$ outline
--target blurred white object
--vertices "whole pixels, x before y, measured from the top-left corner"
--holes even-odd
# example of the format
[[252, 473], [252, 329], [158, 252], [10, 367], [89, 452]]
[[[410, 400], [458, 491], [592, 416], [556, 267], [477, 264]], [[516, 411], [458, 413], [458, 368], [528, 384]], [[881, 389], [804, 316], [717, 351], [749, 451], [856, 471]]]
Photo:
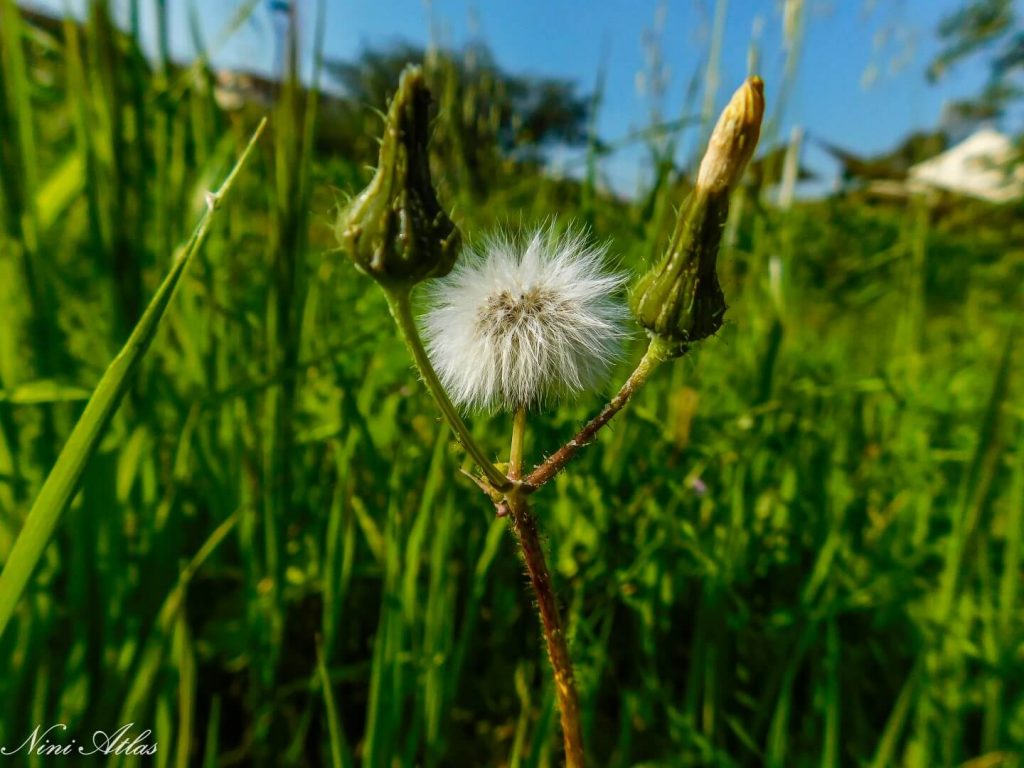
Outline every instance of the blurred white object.
[[911, 167], [907, 184], [913, 192], [937, 188], [998, 203], [1006, 202], [1024, 196], [1024, 166], [1010, 138], [991, 128], [982, 128], [957, 145], [938, 155]]

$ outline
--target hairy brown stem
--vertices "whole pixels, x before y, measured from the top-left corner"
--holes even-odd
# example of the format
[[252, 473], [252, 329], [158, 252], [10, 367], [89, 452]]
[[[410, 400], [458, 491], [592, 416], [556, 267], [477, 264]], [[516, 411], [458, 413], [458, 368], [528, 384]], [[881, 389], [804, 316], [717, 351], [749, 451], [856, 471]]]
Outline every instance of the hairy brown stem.
[[576, 454], [593, 440], [598, 432], [621, 410], [625, 407], [633, 395], [647, 379], [652, 371], [665, 359], [661, 347], [653, 340], [640, 363], [610, 402], [569, 441], [534, 469], [523, 481], [527, 492], [532, 492], [550, 480], [561, 471]]
[[527, 500], [519, 493], [509, 494], [508, 501], [513, 530], [520, 546], [537, 604], [549, 658], [554, 674], [556, 693], [561, 719], [565, 752], [566, 768], [584, 768], [584, 756], [579, 701], [565, 634], [551, 582], [550, 574], [540, 541], [535, 521]]
[[667, 358], [664, 347], [656, 340], [652, 340], [642, 360], [616, 395], [600, 413], [579, 431], [575, 437], [540, 465], [523, 481], [519, 482], [523, 451], [526, 414], [522, 408], [515, 413], [509, 467], [509, 479], [518, 484], [496, 504], [499, 516], [510, 516], [537, 603], [549, 659], [553, 670], [564, 741], [566, 768], [584, 768], [584, 754], [578, 694], [564, 630], [545, 557], [527, 495], [555, 476], [628, 402], [634, 393], [647, 379], [652, 371]]

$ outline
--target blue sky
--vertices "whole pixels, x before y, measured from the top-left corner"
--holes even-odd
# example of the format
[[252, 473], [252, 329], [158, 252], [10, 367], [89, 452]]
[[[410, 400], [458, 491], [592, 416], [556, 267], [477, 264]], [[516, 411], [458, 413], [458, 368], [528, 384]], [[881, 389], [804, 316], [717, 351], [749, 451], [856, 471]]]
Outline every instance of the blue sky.
[[[708, 60], [716, 11], [724, 11], [723, 43], [720, 53], [720, 81], [713, 98], [716, 110], [747, 74], [752, 40], [760, 53], [759, 73], [765, 78], [769, 117], [777, 117], [777, 135], [785, 138], [796, 124], [812, 135], [864, 154], [887, 150], [912, 130], [937, 126], [944, 103], [976, 93], [987, 75], [981, 61], [965, 61], [938, 85], [927, 84], [923, 71], [939, 47], [934, 32], [940, 19], [963, 4], [958, 0], [764, 0], [432, 0], [326, 0], [325, 49], [329, 58], [352, 58], [363, 48], [402, 40], [425, 44], [433, 30], [441, 42], [456, 46], [480, 37], [490, 46], [499, 64], [509, 71], [560, 76], [576, 80], [583, 92], [593, 89], [602, 61], [607, 73], [605, 99], [597, 125], [602, 138], [613, 140], [649, 123], [652, 99], [637, 88], [638, 73], [649, 72], [643, 39], [657, 26], [667, 79], [660, 111], [666, 120], [685, 114], [687, 86]], [[261, 0], [251, 18], [216, 55], [219, 64], [271, 73], [275, 62], [276, 27], [271, 1]], [[786, 6], [804, 5], [796, 71], [780, 114], [780, 100], [786, 60], [792, 53], [783, 33]], [[646, 163], [640, 146], [613, 156], [603, 168], [620, 190], [637, 186]], [[240, 4], [240, 0], [195, 0], [208, 41], [215, 40]], [[171, 17], [171, 45], [176, 57], [187, 59], [191, 54], [187, 26], [188, 2], [168, 0]], [[804, 161], [829, 177], [834, 167], [824, 153], [808, 143]], [[297, 0], [306, 33], [313, 29], [315, 6], [313, 0]], [[680, 152], [691, 151], [700, 138], [695, 130], [685, 136]], [[63, 0], [46, 0], [30, 4], [61, 9]], [[558, 153], [556, 164], [572, 160], [566, 153]], [[703, 96], [692, 105], [699, 111]]]

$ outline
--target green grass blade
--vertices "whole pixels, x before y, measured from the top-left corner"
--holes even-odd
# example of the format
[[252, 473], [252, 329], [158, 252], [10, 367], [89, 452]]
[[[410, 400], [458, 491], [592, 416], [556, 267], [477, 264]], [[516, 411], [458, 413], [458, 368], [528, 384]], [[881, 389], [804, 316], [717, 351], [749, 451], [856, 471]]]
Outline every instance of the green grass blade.
[[337, 707], [331, 687], [330, 677], [325, 661], [322, 645], [317, 643], [317, 653], [318, 673], [324, 698], [332, 764], [333, 768], [351, 768], [353, 762], [338, 715]]
[[[194, 576], [220, 546], [238, 522], [238, 515], [232, 515], [214, 529], [186, 566], [180, 572], [177, 583], [166, 596], [157, 614], [152, 633], [145, 646], [141, 648], [133, 679], [124, 696], [119, 718], [126, 722], [137, 720], [156, 681], [165, 657], [167, 642], [174, 624], [180, 617], [185, 604], [187, 590]], [[111, 762], [116, 764], [116, 758]]]
[[64, 511], [70, 503], [86, 466], [98, 447], [101, 437], [129, 387], [134, 372], [153, 339], [175, 289], [190, 261], [206, 239], [216, 211], [231, 187], [265, 126], [265, 120], [258, 126], [246, 148], [219, 190], [208, 197], [208, 208], [189, 240], [176, 256], [171, 268], [122, 349], [105, 372], [44, 483], [0, 576], [0, 636], [2, 636], [18, 602]]
[[211, 706], [211, 711], [204, 750], [203, 763], [202, 761], [203, 768], [215, 768], [219, 765], [218, 756], [219, 749], [218, 740], [220, 724], [221, 700], [219, 696], [215, 696]]

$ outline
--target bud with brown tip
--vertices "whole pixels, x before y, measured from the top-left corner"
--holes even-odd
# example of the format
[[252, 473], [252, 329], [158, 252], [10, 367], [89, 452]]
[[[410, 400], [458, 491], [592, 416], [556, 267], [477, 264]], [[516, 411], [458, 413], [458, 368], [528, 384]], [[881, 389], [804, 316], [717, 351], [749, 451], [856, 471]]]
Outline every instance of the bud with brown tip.
[[752, 156], [758, 142], [764, 109], [763, 82], [760, 77], [755, 76], [748, 79], [735, 93], [722, 113], [710, 138], [708, 147], [701, 162], [696, 187], [714, 193], [728, 191], [735, 187]]
[[639, 280], [631, 292], [630, 302], [634, 315], [667, 357], [683, 355], [689, 344], [714, 334], [721, 326], [726, 304], [716, 273], [717, 257], [722, 234], [728, 215], [729, 195], [738, 183], [756, 147], [764, 111], [763, 83], [760, 77], [750, 77], [735, 93], [716, 124], [700, 167], [696, 186], [688, 204], [682, 210], [667, 250], [662, 259]]
[[428, 111], [431, 98], [420, 67], [410, 66], [403, 71], [397, 91], [389, 107], [375, 175], [368, 186], [341, 212], [336, 229], [339, 242], [359, 269], [389, 289], [411, 286], [423, 280], [448, 274], [454, 265], [461, 243], [459, 231], [439, 204], [431, 179], [428, 158]]

